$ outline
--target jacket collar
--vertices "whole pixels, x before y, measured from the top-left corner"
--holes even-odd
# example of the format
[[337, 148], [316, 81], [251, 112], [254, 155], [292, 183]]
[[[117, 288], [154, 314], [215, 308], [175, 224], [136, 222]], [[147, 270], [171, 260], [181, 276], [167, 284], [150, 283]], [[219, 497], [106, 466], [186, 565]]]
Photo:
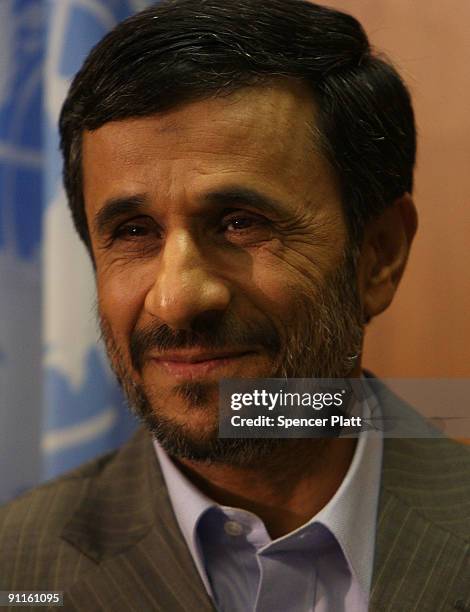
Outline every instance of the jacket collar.
[[206, 612], [214, 611], [176, 522], [153, 448], [151, 436], [142, 428], [138, 430], [127, 444], [114, 454], [91, 466], [86, 485], [87, 489], [78, 507], [62, 532], [62, 537], [97, 564], [95, 570], [82, 575], [64, 594], [64, 599], [71, 603], [71, 609], [83, 610], [108, 609], [103, 602], [103, 597], [110, 601], [109, 608], [122, 610], [149, 609], [164, 612], [171, 610], [184, 612], [190, 609]]
[[89, 475], [87, 482], [87, 489], [79, 506], [63, 530], [62, 537], [94, 561], [99, 562], [122, 552], [142, 539], [154, 525], [156, 518], [156, 507], [164, 516], [164, 520], [171, 523], [172, 517], [168, 507], [166, 490], [153, 451], [151, 438], [142, 427], [133, 436], [122, 448], [113, 455], [104, 457], [95, 467], [95, 472]]

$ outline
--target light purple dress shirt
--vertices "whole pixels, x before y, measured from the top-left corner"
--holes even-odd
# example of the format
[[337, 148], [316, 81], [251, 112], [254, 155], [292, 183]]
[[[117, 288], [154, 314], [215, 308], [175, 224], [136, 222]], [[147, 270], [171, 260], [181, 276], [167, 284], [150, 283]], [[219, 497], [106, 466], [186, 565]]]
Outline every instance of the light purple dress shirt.
[[[343, 481], [333, 497], [322, 510], [301, 527], [282, 537], [272, 540], [258, 516], [241, 509], [218, 505], [195, 487], [180, 471], [155, 441], [155, 447], [177, 521], [205, 586], [217, 609], [223, 612], [363, 612], [367, 610], [372, 574], [383, 443], [381, 432], [364, 430], [360, 435], [351, 464]], [[363, 416], [370, 414], [368, 406], [364, 405]]]

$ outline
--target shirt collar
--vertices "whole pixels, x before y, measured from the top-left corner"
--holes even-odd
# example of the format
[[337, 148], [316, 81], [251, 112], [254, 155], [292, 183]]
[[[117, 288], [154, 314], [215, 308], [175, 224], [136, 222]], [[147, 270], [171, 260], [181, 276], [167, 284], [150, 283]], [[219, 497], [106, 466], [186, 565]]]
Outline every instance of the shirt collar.
[[[320, 523], [335, 537], [345, 557], [351, 572], [356, 578], [364, 595], [368, 596], [371, 584], [375, 543], [376, 522], [380, 485], [383, 443], [381, 431], [365, 429], [360, 433], [353, 458], [345, 477], [334, 495], [324, 508], [298, 530], [307, 528], [307, 526]], [[198, 523], [208, 509], [219, 506], [193, 485], [176, 466], [158, 443], [154, 440], [154, 445], [178, 524], [208, 593], [211, 593], [197, 536]], [[363, 407], [363, 417], [367, 418], [371, 411], [370, 403], [375, 400], [369, 396]], [[378, 411], [375, 405], [374, 414]], [[290, 534], [282, 537], [287, 538]]]
[[197, 536], [197, 526], [203, 515], [211, 508], [217, 506], [215, 502], [202, 493], [176, 466], [156, 440], [154, 440], [154, 445], [175, 515], [180, 529], [208, 593], [211, 594], [211, 588], [206, 572]]
[[[331, 532], [339, 544], [348, 563], [350, 570], [358, 581], [362, 591], [367, 596], [370, 590], [372, 575], [375, 545], [376, 524], [382, 465], [383, 439], [381, 431], [364, 429], [359, 436], [353, 459], [346, 475], [337, 491], [327, 504], [309, 523], [321, 523]], [[370, 414], [369, 398], [363, 408], [363, 417], [368, 418]], [[377, 407], [373, 412], [377, 416]]]

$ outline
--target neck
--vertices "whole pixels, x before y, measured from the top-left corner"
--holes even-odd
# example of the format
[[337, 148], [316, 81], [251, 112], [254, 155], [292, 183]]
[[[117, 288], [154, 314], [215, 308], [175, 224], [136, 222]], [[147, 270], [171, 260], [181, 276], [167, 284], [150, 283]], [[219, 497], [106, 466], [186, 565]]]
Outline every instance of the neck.
[[[331, 500], [345, 477], [353, 457], [357, 440], [353, 438], [331, 438], [327, 439], [287, 439], [262, 463], [247, 467], [236, 467], [222, 464], [195, 462], [181, 459], [179, 466], [189, 479], [205, 494], [219, 504], [244, 509], [257, 515], [263, 522], [271, 538], [275, 539], [289, 533], [304, 524], [319, 512]], [[359, 360], [347, 377], [358, 379], [361, 375], [361, 364]]]
[[334, 439], [287, 440], [260, 465], [245, 467], [237, 467], [220, 464], [209, 464], [183, 460], [178, 464], [188, 478], [209, 497], [221, 505], [236, 507], [255, 513], [263, 521], [270, 536], [274, 539], [286, 534], [301, 526], [321, 510], [333, 496], [344, 478], [351, 462], [357, 440], [349, 438], [332, 438]]

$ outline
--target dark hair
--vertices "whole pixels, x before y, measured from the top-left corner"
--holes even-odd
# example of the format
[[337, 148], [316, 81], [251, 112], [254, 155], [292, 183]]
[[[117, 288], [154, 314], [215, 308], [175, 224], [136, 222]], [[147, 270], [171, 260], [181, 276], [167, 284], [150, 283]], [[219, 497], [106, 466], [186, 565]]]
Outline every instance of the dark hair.
[[352, 16], [303, 0], [164, 0], [116, 25], [91, 52], [73, 81], [60, 116], [61, 147], [64, 158], [63, 178], [74, 222], [80, 236], [91, 251], [82, 190], [81, 141], [83, 130], [95, 130], [109, 121], [158, 113], [184, 103], [231, 92], [241, 87], [288, 78], [299, 80], [310, 88], [318, 111], [317, 133], [324, 153], [336, 171], [341, 185], [344, 209], [351, 235], [356, 241], [360, 240], [365, 223], [403, 193], [412, 191], [416, 141], [413, 112], [409, 94], [398, 73], [387, 61], [373, 54], [363, 28]]

